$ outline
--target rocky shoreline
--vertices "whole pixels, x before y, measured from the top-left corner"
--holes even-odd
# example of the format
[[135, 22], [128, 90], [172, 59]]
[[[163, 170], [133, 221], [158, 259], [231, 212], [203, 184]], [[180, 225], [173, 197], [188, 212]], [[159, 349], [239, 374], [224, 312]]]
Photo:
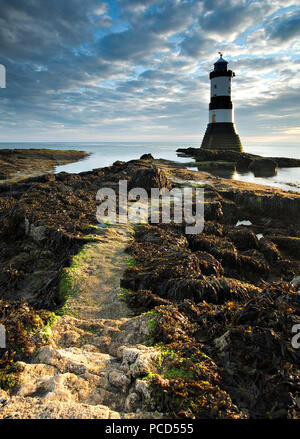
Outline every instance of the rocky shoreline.
[[[252, 184], [217, 178], [206, 172], [193, 172], [178, 164], [164, 160], [154, 160], [150, 154], [139, 159], [128, 162], [115, 162], [112, 166], [78, 174], [47, 174], [0, 186], [1, 222], [0, 322], [8, 328], [8, 349], [0, 352], [0, 417], [62, 417], [62, 407], [67, 417], [153, 417], [208, 418], [300, 418], [300, 351], [291, 347], [292, 326], [300, 323], [300, 292], [290, 283], [300, 272], [300, 194]], [[127, 256], [124, 252], [127, 241], [116, 237], [110, 226], [101, 231], [96, 226], [96, 191], [102, 187], [117, 188], [120, 179], [127, 180], [129, 187], [166, 187], [199, 186], [205, 189], [205, 229], [200, 235], [186, 235], [183, 225], [143, 224], [128, 232]], [[90, 293], [93, 288], [83, 288], [88, 276], [97, 277], [102, 285], [113, 274], [106, 274], [99, 265], [81, 270], [92, 251], [95, 261], [107, 245], [110, 249], [117, 245], [120, 270], [114, 278], [123, 288], [116, 293], [115, 283], [107, 292], [102, 311], [93, 315], [97, 301]], [[115, 309], [124, 309], [114, 320], [109, 305], [112, 296]], [[123, 395], [118, 405], [113, 395], [121, 391]], [[89, 367], [83, 358], [88, 358], [94, 369]], [[115, 256], [107, 256], [113, 266]], [[50, 397], [52, 411], [47, 409]], [[44, 377], [54, 375], [54, 381]]]
[[194, 166], [200, 170], [211, 169], [220, 169], [245, 173], [250, 171], [257, 177], [267, 177], [275, 175], [278, 168], [283, 168], [300, 167], [300, 159], [280, 157], [264, 157], [244, 152], [220, 150], [213, 150], [199, 149], [190, 147], [188, 148], [179, 148], [177, 151], [178, 155], [184, 157], [192, 157], [195, 161]]
[[33, 149], [0, 149], [0, 184], [19, 181], [23, 179], [55, 171], [56, 166], [75, 162], [84, 159], [90, 155], [84, 151], [68, 150]]

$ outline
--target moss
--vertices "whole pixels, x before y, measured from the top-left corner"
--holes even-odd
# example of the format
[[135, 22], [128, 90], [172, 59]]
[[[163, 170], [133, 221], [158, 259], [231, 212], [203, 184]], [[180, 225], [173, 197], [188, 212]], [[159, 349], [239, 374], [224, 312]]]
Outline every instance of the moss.
[[127, 303], [128, 297], [129, 293], [130, 295], [130, 290], [129, 290], [125, 288], [121, 288], [122, 292], [118, 294], [119, 301], [120, 300], [126, 303]]
[[63, 269], [58, 288], [58, 294], [59, 300], [62, 305], [60, 309], [56, 311], [56, 315], [63, 315], [67, 312], [68, 306], [66, 302], [69, 297], [80, 294], [80, 289], [78, 286], [77, 280], [80, 275], [82, 263], [85, 259], [87, 257], [87, 253], [90, 246], [89, 244], [86, 244], [72, 259], [71, 265]]
[[47, 340], [52, 336], [51, 329], [54, 325], [57, 319], [57, 315], [55, 313], [51, 312], [51, 313], [46, 324], [42, 330], [42, 337], [45, 342]]
[[188, 370], [182, 369], [175, 367], [170, 368], [165, 374], [165, 377], [169, 379], [174, 379], [181, 378], [185, 380], [191, 379], [195, 375], [195, 371]]
[[127, 265], [128, 267], [132, 267], [135, 266], [136, 263], [134, 258], [133, 257], [129, 257], [127, 258], [126, 259]]
[[153, 319], [147, 321], [147, 326], [149, 329], [149, 334], [147, 338], [147, 343], [145, 343], [149, 346], [153, 346], [154, 344], [154, 334], [157, 324], [157, 318], [158, 314], [156, 310], [152, 310], [147, 312], [142, 314], [142, 315], [149, 316], [153, 316]]
[[149, 372], [144, 379], [144, 380], [149, 381], [151, 381], [159, 375], [156, 373]]
[[157, 344], [156, 343], [156, 348], [157, 346], [160, 350], [161, 348], [161, 353], [159, 355], [158, 360], [158, 364], [161, 368], [164, 358], [168, 356], [169, 357], [172, 359], [173, 359], [176, 357], [176, 353], [172, 350], [161, 345]]

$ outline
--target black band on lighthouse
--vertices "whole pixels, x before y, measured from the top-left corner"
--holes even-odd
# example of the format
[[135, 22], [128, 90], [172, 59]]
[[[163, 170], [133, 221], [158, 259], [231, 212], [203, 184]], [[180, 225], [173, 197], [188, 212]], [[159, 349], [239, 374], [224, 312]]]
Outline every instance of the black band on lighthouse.
[[217, 77], [223, 76], [234, 77], [235, 75], [235, 73], [230, 70], [224, 70], [220, 71], [212, 71], [210, 74], [210, 79]]
[[216, 97], [211, 97], [211, 101], [209, 105], [209, 110], [222, 109], [232, 109], [233, 107], [233, 105], [230, 96], [214, 96]]

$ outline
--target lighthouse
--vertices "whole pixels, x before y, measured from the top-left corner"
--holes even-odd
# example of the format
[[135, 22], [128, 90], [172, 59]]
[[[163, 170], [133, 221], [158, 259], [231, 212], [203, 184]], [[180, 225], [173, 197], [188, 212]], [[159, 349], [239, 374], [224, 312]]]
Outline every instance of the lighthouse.
[[227, 69], [228, 63], [223, 57], [222, 53], [219, 51], [220, 57], [214, 64], [214, 70], [210, 72], [211, 90], [211, 97], [209, 107], [209, 121], [201, 146], [202, 149], [217, 150], [229, 150], [242, 151], [242, 145], [239, 137], [235, 129], [233, 105], [231, 98], [231, 81], [235, 74], [233, 71]]

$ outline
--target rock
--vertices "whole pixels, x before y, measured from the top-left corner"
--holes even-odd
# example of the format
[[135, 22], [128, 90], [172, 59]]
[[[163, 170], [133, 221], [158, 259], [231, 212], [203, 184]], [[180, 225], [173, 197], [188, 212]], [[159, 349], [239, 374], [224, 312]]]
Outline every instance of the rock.
[[123, 392], [126, 392], [128, 389], [131, 383], [131, 380], [123, 373], [116, 370], [114, 370], [110, 372], [108, 377], [110, 384], [111, 384], [116, 387], [121, 388]]
[[137, 376], [144, 375], [156, 369], [156, 361], [159, 355], [159, 351], [153, 348], [147, 347], [140, 345], [135, 346], [137, 347], [125, 347], [123, 350], [123, 355], [121, 368], [127, 375], [131, 375], [131, 377], [136, 378]]
[[132, 393], [128, 395], [128, 396], [125, 403], [125, 410], [129, 412], [136, 411], [140, 404], [140, 399], [139, 395], [135, 393]]
[[57, 363], [61, 358], [61, 357], [56, 349], [48, 345], [46, 346], [41, 347], [34, 359], [35, 363], [42, 363], [55, 366]]
[[154, 160], [154, 159], [151, 153], [145, 153], [147, 154], [143, 154], [140, 158], [140, 160]]
[[114, 162], [113, 165], [115, 167], [122, 167], [124, 166], [126, 162], [124, 161], [122, 161], [118, 160]]
[[138, 379], [137, 379], [135, 383], [135, 388], [136, 392], [142, 395], [144, 400], [147, 401], [148, 401], [151, 399], [151, 395], [148, 387], [146, 382], [144, 380]]
[[91, 344], [84, 344], [86, 345], [82, 345], [81, 349], [85, 351], [92, 352], [99, 352], [99, 350], [95, 345]]
[[77, 345], [76, 344], [80, 338], [80, 334], [73, 330], [66, 330], [61, 335], [60, 344], [61, 342], [65, 347]]
[[139, 350], [137, 348], [125, 347], [125, 349], [123, 351], [123, 357], [122, 366], [124, 370], [127, 370], [130, 366], [130, 365], [134, 363], [139, 354]]
[[1, 406], [5, 405], [9, 398], [9, 397], [8, 393], [1, 389], [0, 390], [0, 406], [3, 405]]
[[239, 171], [243, 172], [248, 171], [249, 166], [252, 162], [254, 160], [250, 157], [244, 156], [237, 160], [236, 167], [237, 171]]
[[104, 405], [92, 405], [73, 402], [57, 401], [52, 401], [50, 400], [44, 401], [40, 398], [29, 398], [16, 396], [10, 399], [8, 403], [3, 407], [1, 414], [1, 418], [26, 419], [120, 419], [120, 414], [112, 410], [108, 407]]
[[131, 375], [135, 378], [139, 376], [146, 375], [151, 371], [155, 371], [156, 369], [156, 361], [160, 354], [159, 351], [151, 348], [148, 348], [143, 351], [139, 352], [139, 353], [134, 363], [130, 365], [130, 371]]
[[151, 193], [151, 188], [157, 188], [161, 189], [164, 188], [171, 189], [172, 186], [163, 170], [156, 168], [147, 168], [145, 169], [141, 169], [136, 171], [132, 177], [128, 185], [128, 189], [137, 188], [143, 188], [147, 191], [150, 196]]
[[277, 169], [277, 164], [274, 160], [266, 158], [257, 158], [251, 162], [249, 166], [249, 170], [253, 172], [255, 176], [269, 176], [276, 175]]
[[[153, 320], [153, 316], [149, 315], [140, 315], [127, 321], [120, 325], [120, 331], [115, 333], [114, 337], [112, 337], [111, 345], [109, 347], [109, 353], [114, 356], [116, 355], [120, 358], [125, 356], [125, 363], [131, 364], [135, 359], [139, 352], [139, 351], [130, 346], [137, 345], [142, 345], [147, 343], [151, 334], [151, 328], [149, 324], [150, 321]], [[120, 355], [116, 354], [120, 351]]]

